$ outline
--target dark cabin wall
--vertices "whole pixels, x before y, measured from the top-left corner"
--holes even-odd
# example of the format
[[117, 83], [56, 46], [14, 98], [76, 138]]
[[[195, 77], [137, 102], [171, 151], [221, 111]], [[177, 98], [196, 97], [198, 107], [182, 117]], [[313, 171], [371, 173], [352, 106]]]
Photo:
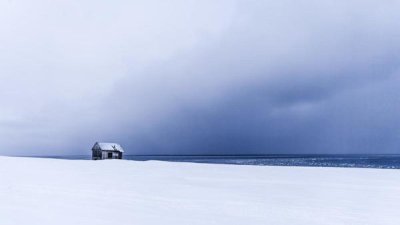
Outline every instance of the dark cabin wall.
[[102, 159], [102, 156], [101, 151], [97, 150], [92, 150], [92, 159]]
[[110, 153], [112, 159], [121, 159], [123, 158], [123, 154], [122, 152], [114, 151], [106, 151], [96, 150], [92, 150], [92, 159], [109, 159]]

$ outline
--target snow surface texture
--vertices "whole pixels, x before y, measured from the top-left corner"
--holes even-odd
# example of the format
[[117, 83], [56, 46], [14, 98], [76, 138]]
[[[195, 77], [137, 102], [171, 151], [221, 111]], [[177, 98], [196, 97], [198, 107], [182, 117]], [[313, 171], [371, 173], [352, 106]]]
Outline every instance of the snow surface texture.
[[94, 161], [25, 158], [0, 157], [0, 225], [64, 225], [74, 225], [181, 224], [234, 224], [313, 225], [330, 224], [373, 225], [400, 224], [400, 170], [336, 168], [271, 167], [160, 162], [153, 161], [142, 162], [119, 160]]

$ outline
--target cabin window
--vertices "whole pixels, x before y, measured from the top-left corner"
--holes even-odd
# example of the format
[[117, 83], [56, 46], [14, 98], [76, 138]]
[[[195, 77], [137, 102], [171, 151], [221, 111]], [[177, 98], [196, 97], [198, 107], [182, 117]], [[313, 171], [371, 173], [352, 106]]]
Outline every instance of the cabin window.
[[112, 152], [109, 152], [108, 154], [108, 158], [112, 158], [113, 155]]

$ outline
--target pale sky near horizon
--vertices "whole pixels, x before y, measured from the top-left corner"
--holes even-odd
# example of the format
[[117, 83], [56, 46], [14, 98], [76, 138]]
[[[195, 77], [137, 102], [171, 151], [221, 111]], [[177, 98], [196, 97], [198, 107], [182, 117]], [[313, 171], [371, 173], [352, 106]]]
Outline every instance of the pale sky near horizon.
[[400, 153], [400, 2], [391, 0], [317, 1], [309, 0], [287, 1], [202, 0], [143, 1], [45, 0], [10, 0], [0, 2], [0, 155], [46, 155], [87, 154], [95, 141], [119, 142], [129, 154], [218, 154], [341, 153]]

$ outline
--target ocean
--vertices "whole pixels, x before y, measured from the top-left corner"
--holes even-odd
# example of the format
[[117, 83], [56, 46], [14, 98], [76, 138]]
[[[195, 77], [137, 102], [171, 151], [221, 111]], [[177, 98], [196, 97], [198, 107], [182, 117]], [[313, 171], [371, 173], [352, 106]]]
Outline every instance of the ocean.
[[[192, 156], [182, 155], [178, 156], [176, 155], [172, 156], [142, 155], [125, 155], [123, 159], [128, 160], [143, 161], [154, 160], [176, 162], [206, 163], [219, 164], [247, 165], [260, 166], [288, 166], [323, 167], [343, 167], [366, 168], [396, 169], [400, 169], [400, 155], [250, 155], [228, 156]], [[89, 160], [92, 158], [88, 155], [82, 156], [42, 156], [45, 158], [53, 158], [77, 160]]]

